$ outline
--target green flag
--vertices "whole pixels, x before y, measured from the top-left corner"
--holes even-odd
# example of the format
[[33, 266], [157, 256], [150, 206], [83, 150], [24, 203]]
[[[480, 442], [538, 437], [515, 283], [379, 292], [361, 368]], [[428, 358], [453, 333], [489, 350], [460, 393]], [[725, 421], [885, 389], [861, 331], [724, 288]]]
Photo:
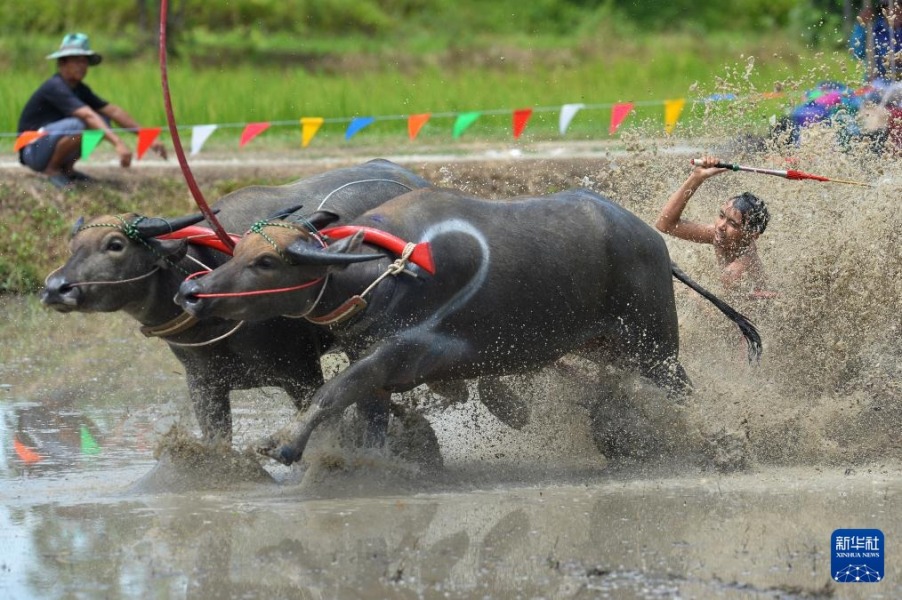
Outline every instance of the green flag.
[[459, 114], [453, 126], [453, 138], [456, 139], [460, 137], [464, 132], [468, 128], [481, 116], [481, 112], [468, 112]]
[[85, 425], [81, 425], [80, 429], [81, 449], [83, 454], [90, 455], [95, 455], [100, 453], [101, 449], [99, 445], [89, 431]]
[[99, 130], [87, 130], [82, 133], [82, 143], [81, 148], [82, 160], [87, 160], [87, 159], [99, 143], [103, 137], [103, 131]]

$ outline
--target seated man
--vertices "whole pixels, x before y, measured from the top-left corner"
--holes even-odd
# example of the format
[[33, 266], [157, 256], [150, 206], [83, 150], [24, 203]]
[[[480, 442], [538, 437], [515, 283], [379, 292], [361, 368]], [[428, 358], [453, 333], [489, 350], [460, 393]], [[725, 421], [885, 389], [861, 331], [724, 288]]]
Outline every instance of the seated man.
[[[89, 67], [98, 65], [103, 57], [90, 49], [87, 35], [79, 33], [65, 35], [59, 50], [46, 57], [57, 60], [57, 73], [42, 84], [26, 103], [19, 120], [18, 132], [41, 131], [46, 134], [20, 149], [20, 162], [36, 172], [43, 173], [57, 187], [66, 188], [74, 181], [91, 179], [73, 168], [81, 154], [82, 132], [86, 129], [102, 130], [104, 138], [115, 146], [121, 167], [130, 167], [133, 152], [110, 127], [109, 123], [113, 122], [124, 128], [137, 131], [140, 127], [133, 117], [122, 108], [99, 97], [83, 82]], [[150, 148], [165, 159], [167, 153], [161, 143], [155, 142]]]

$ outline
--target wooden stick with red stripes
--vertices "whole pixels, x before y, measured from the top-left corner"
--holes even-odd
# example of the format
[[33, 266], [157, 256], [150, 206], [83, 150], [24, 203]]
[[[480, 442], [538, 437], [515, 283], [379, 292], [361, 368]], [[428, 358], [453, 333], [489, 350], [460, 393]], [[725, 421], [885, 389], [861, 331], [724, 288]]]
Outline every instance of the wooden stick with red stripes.
[[[871, 184], [848, 180], [827, 177], [816, 175], [793, 169], [786, 170], [768, 169], [718, 162], [712, 167], [729, 169], [735, 171], [742, 171], [777, 176], [793, 180], [811, 180], [827, 182], [840, 183], [868, 187], [875, 187]], [[692, 159], [691, 164], [698, 166], [704, 164], [702, 159]]]

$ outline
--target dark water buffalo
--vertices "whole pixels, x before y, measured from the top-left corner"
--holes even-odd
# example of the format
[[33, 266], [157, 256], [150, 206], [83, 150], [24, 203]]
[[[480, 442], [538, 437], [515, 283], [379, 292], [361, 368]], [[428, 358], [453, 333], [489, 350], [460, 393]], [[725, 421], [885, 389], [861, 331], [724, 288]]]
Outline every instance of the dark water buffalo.
[[[162, 338], [185, 367], [190, 398], [205, 440], [231, 439], [232, 425], [229, 391], [270, 385], [284, 388], [299, 408], [305, 407], [311, 393], [324, 382], [318, 358], [332, 342], [331, 332], [302, 320], [279, 318], [243, 324], [216, 317], [198, 320], [183, 312], [172, 300], [180, 284], [189, 274], [224, 263], [230, 257], [222, 252], [181, 239], [158, 239], [159, 235], [197, 221], [185, 218], [170, 222], [159, 219], [139, 219], [136, 215], [102, 216], [76, 228], [70, 243], [70, 260], [47, 277], [41, 297], [43, 304], [61, 312], [126, 312], [140, 322], [145, 335]], [[283, 186], [251, 186], [228, 194], [213, 206], [223, 227], [230, 232], [244, 233], [254, 222], [283, 208], [304, 204], [297, 213], [318, 227], [350, 219], [400, 194], [430, 185], [426, 180], [390, 161], [376, 160], [355, 166], [333, 170]]]
[[[327, 327], [359, 359], [317, 391], [304, 423], [285, 441], [273, 439], [266, 441], [259, 450], [286, 465], [298, 461], [315, 426], [354, 403], [412, 388], [422, 383], [524, 372], [545, 365], [574, 350], [591, 350], [598, 360], [636, 370], [660, 385], [679, 394], [691, 385], [678, 359], [678, 328], [672, 280], [673, 274], [701, 289], [672, 265], [665, 243], [657, 232], [624, 208], [590, 191], [578, 189], [540, 197], [485, 202], [457, 192], [432, 188], [410, 192], [360, 216], [352, 224], [385, 232], [418, 245], [403, 247], [409, 262], [393, 264], [394, 254], [371, 251], [384, 243], [372, 230], [332, 236], [332, 244], [313, 237], [306, 228], [283, 222], [259, 224], [237, 245], [234, 259], [205, 276], [182, 283], [177, 299], [186, 310], [200, 318], [260, 319], [282, 314], [302, 315]], [[760, 338], [749, 321], [719, 301], [715, 303], [740, 325], [750, 344], [760, 349]]]

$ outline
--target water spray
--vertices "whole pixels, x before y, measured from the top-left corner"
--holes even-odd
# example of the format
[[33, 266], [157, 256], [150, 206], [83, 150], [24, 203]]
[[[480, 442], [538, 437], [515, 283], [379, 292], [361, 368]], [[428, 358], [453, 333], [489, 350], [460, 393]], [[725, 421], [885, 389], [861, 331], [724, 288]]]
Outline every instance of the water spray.
[[[816, 175], [793, 169], [785, 170], [758, 168], [728, 163], [719, 162], [711, 166], [718, 168], [723, 168], [735, 171], [742, 171], [777, 176], [792, 180], [809, 180], [847, 184], [865, 187], [874, 187], [872, 184], [842, 179], [832, 178]], [[703, 159], [692, 159], [691, 164], [695, 166], [700, 166], [704, 165]]]

